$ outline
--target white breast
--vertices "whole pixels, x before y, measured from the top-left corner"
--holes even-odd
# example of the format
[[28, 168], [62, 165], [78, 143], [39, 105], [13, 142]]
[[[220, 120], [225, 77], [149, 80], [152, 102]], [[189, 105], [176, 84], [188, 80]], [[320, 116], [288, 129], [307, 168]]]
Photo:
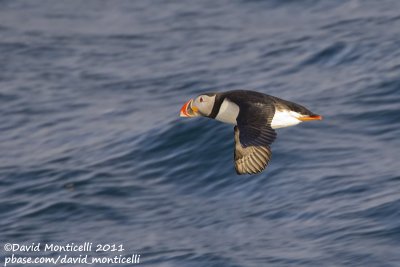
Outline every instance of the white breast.
[[273, 118], [271, 124], [271, 126], [273, 129], [286, 127], [295, 125], [300, 123], [301, 121], [297, 118], [301, 115], [298, 113], [293, 111], [283, 110], [276, 110]]
[[239, 113], [239, 106], [236, 104], [226, 99], [225, 98], [221, 105], [218, 113], [215, 119], [220, 121], [223, 122], [236, 125], [237, 123], [236, 119]]

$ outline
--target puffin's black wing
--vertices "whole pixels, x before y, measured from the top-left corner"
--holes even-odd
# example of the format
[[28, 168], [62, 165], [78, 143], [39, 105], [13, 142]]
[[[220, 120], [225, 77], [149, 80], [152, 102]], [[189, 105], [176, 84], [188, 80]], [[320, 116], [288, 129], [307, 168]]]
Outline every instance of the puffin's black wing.
[[237, 126], [233, 129], [235, 130], [235, 150], [234, 155], [236, 172], [239, 174], [255, 174], [263, 171], [267, 167], [268, 163], [271, 158], [272, 153], [268, 145], [262, 146], [261, 145], [257, 146], [253, 146], [243, 147], [240, 142], [239, 137], [241, 134]]
[[258, 104], [253, 103], [250, 105], [241, 105], [239, 114], [237, 118], [237, 125], [234, 129], [235, 133], [235, 151], [234, 155], [236, 172], [239, 174], [255, 174], [264, 170], [268, 164], [272, 154], [270, 147], [270, 144], [276, 139], [276, 133], [270, 126], [275, 110], [273, 105]]

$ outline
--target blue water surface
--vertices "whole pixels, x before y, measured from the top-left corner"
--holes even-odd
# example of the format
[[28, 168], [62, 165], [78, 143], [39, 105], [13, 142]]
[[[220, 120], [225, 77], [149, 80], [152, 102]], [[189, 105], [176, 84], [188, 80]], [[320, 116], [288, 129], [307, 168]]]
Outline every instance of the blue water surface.
[[[40, 0], [34, 1], [0, 0], [0, 248], [2, 259], [11, 253], [3, 250], [4, 243], [110, 243], [123, 244], [125, 249], [120, 255], [141, 254], [140, 266], [173, 267], [348, 266], [400, 266], [400, 1], [347, 0], [339, 1], [306, 0], [230, 1], [166, 1]], [[206, 119], [179, 119], [179, 108], [190, 98], [207, 91], [224, 91], [233, 89], [252, 89], [299, 103], [324, 116], [324, 120], [278, 130], [278, 138], [272, 146], [273, 157], [267, 170], [256, 176], [236, 176], [233, 162], [233, 126]], [[50, 256], [58, 253], [24, 253], [17, 255]], [[111, 252], [93, 253], [92, 256], [113, 256]], [[122, 266], [98, 264], [92, 266]], [[87, 266], [82, 264], [64, 266]]]

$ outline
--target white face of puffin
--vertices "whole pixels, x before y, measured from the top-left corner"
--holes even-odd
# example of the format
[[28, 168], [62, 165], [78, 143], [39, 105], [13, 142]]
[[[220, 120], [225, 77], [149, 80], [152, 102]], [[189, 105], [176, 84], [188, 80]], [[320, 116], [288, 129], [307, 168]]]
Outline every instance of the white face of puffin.
[[194, 111], [197, 107], [198, 114], [199, 113], [204, 116], [209, 116], [211, 113], [214, 106], [215, 100], [215, 96], [201, 95], [197, 97], [196, 97], [194, 101], [193, 102], [192, 108]]
[[195, 100], [191, 99], [189, 101], [185, 103], [181, 109], [180, 114], [181, 117], [193, 117], [202, 116], [206, 117], [210, 115], [214, 106], [215, 100], [215, 95], [212, 96], [208, 95], [200, 95], [194, 99]]

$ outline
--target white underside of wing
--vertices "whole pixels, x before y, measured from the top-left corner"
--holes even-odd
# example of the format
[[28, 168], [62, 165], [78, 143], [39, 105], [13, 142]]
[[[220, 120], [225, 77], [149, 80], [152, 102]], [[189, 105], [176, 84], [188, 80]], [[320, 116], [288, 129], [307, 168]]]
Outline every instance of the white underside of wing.
[[274, 129], [280, 128], [287, 127], [299, 124], [301, 121], [297, 118], [301, 116], [299, 113], [293, 111], [285, 110], [276, 110], [273, 118], [271, 123], [271, 127]]
[[215, 119], [225, 123], [233, 124], [236, 125], [237, 123], [237, 121], [236, 120], [240, 110], [238, 105], [226, 99], [225, 98], [222, 104], [221, 103], [220, 109]]

